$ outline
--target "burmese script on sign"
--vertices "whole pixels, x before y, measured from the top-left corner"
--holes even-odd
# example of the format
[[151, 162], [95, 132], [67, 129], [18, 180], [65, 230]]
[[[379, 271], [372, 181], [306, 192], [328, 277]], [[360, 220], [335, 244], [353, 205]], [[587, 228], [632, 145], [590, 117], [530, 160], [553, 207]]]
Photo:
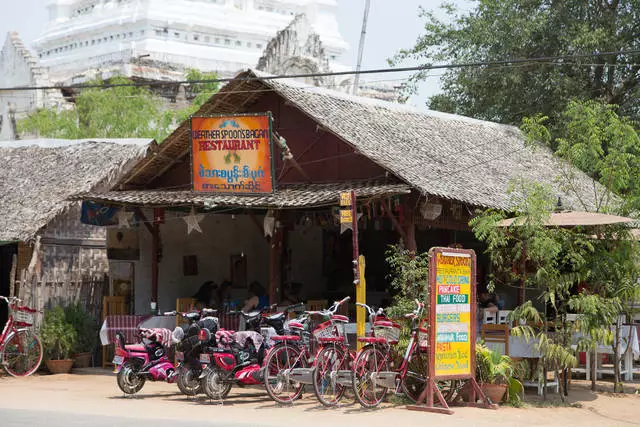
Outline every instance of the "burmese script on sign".
[[193, 191], [229, 193], [270, 193], [274, 191], [272, 165], [271, 128], [271, 119], [269, 114], [257, 114], [259, 115], [212, 117], [191, 117], [192, 159]]
[[438, 252], [436, 256], [436, 312], [435, 327], [436, 335], [435, 358], [435, 375], [439, 376], [471, 374], [471, 315], [470, 311], [472, 260], [469, 256], [453, 256], [453, 254], [445, 254]]

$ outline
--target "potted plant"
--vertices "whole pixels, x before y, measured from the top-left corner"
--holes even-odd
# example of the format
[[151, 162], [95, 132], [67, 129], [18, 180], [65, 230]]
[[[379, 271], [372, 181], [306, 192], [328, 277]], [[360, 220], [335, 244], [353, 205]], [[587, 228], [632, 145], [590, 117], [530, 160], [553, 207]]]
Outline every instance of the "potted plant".
[[75, 331], [77, 337], [72, 356], [74, 362], [73, 366], [77, 368], [84, 368], [89, 367], [92, 353], [97, 344], [98, 328], [96, 321], [88, 313], [84, 311], [82, 306], [78, 303], [68, 305], [65, 309], [65, 314], [66, 320]]
[[52, 309], [45, 311], [43, 323], [40, 332], [45, 354], [46, 365], [50, 372], [54, 374], [70, 372], [73, 362], [70, 356], [76, 343], [77, 333], [69, 323], [66, 318], [64, 308], [57, 306]]
[[514, 376], [514, 366], [511, 358], [507, 355], [503, 355], [493, 350], [482, 344], [476, 344], [476, 379], [485, 395], [493, 402], [497, 403], [503, 401], [508, 390], [511, 390], [510, 397], [519, 401], [520, 390], [523, 388], [521, 384]]

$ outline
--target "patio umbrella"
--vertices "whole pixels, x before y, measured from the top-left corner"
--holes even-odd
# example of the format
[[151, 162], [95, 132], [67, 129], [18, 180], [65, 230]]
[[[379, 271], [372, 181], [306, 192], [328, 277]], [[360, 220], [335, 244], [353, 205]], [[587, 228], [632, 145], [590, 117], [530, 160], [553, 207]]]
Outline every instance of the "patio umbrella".
[[[630, 223], [636, 221], [631, 218], [607, 214], [590, 212], [571, 211], [557, 212], [552, 213], [544, 225], [551, 227], [564, 227], [587, 226], [609, 225], [610, 224]], [[524, 224], [524, 218], [509, 218], [498, 222], [499, 227], [519, 226]], [[520, 303], [524, 302], [524, 287], [521, 286], [518, 299]]]
[[[631, 218], [607, 214], [590, 212], [569, 211], [567, 212], [555, 212], [551, 214], [545, 225], [550, 226], [563, 227], [586, 226], [592, 226], [635, 222], [635, 220]], [[497, 226], [505, 227], [522, 225], [524, 220], [520, 218], [509, 218], [499, 222]]]

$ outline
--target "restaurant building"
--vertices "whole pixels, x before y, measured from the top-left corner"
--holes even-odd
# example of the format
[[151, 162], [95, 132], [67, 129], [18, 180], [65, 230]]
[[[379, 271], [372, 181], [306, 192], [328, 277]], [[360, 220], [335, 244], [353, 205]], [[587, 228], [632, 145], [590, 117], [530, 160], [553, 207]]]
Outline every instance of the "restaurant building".
[[[86, 202], [120, 208], [131, 214], [131, 229], [125, 232], [136, 234], [139, 254], [110, 262], [131, 273], [133, 312], [147, 314], [153, 301], [161, 311], [175, 309], [177, 299], [194, 295], [205, 281], [232, 281], [231, 300], [243, 301], [250, 282], [259, 281], [268, 291], [270, 303], [282, 301], [284, 284], [300, 282], [304, 300], [331, 300], [354, 294], [352, 263], [351, 231], [341, 232], [339, 221], [339, 194], [345, 191], [356, 191], [360, 252], [366, 256], [367, 302], [384, 305], [390, 298], [385, 253], [389, 245], [402, 241], [406, 248], [426, 251], [433, 246], [460, 246], [477, 250], [482, 264], [483, 248], [470, 231], [468, 222], [478, 209], [489, 207], [508, 211], [522, 194], [508, 191], [514, 180], [520, 179], [548, 184], [568, 208], [579, 208], [577, 198], [562, 191], [555, 178], [569, 169], [545, 147], [530, 148], [518, 128], [345, 94], [249, 70], [242, 73], [213, 96], [195, 115], [207, 117], [270, 113], [272, 136], [272, 168], [265, 172], [274, 191], [257, 194], [220, 193], [193, 190], [196, 181], [210, 173], [192, 167], [192, 128], [189, 120], [181, 124], [155, 151], [138, 162], [110, 191], [92, 191], [76, 196]], [[593, 200], [591, 178], [572, 169], [574, 188], [584, 202]], [[220, 146], [229, 165], [241, 164], [242, 146]], [[488, 273], [481, 266], [480, 275]]]

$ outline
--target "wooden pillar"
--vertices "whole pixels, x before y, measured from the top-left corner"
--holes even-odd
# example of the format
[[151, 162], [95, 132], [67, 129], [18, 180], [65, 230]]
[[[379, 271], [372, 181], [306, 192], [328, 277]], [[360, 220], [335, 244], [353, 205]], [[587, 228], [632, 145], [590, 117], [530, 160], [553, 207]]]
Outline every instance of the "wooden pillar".
[[158, 307], [158, 285], [159, 251], [160, 244], [159, 243], [159, 224], [154, 221], [151, 226], [152, 245], [151, 264], [151, 302], [156, 304], [156, 310]]
[[405, 197], [404, 210], [404, 224], [401, 225], [404, 227], [404, 233], [406, 237], [406, 247], [408, 251], [415, 254], [418, 250], [417, 245], [415, 228], [415, 219], [414, 214], [415, 212], [412, 205], [409, 200]]
[[278, 224], [281, 218], [280, 211], [276, 211], [274, 215], [275, 221], [275, 228], [270, 239], [269, 264], [269, 303], [273, 304], [279, 301], [278, 294], [279, 296], [281, 277], [281, 259], [283, 247], [283, 240], [284, 235], [282, 226]]

